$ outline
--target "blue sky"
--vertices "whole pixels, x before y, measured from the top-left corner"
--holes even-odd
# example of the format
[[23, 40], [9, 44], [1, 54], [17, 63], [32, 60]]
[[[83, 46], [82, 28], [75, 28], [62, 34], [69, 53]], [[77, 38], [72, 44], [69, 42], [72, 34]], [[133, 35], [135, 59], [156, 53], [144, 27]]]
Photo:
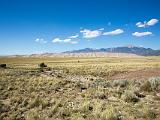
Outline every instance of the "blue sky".
[[0, 55], [25, 54], [39, 53], [50, 52], [59, 52], [77, 49], [86, 48], [104, 48], [122, 46], [131, 45], [149, 47], [155, 49], [160, 49], [160, 22], [159, 24], [160, 16], [159, 12], [160, 10], [160, 0], [0, 0]]

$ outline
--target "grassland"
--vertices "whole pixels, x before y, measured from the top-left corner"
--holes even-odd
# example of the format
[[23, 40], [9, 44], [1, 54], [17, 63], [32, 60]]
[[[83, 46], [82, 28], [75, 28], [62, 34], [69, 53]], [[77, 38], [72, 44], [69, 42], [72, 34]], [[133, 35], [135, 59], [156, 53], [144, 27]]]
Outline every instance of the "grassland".
[[[3, 57], [0, 60], [0, 64], [4, 63], [7, 64], [7, 68], [0, 68], [0, 120], [154, 120], [152, 119], [159, 120], [160, 116], [160, 57], [133, 57], [129, 58], [111, 57], [100, 58], [88, 57], [84, 58], [64, 57], [66, 58], [40, 57], [35, 58], [27, 57], [15, 57], [11, 58]], [[48, 66], [44, 68], [39, 68], [39, 64], [43, 62]]]

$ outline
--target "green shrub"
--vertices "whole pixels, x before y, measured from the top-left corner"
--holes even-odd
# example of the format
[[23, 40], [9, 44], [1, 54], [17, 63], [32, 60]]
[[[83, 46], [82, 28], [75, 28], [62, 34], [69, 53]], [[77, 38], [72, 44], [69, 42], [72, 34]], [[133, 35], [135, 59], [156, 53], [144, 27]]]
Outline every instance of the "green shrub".
[[39, 66], [40, 68], [44, 68], [48, 66], [44, 63], [40, 63]]
[[48, 67], [47, 66], [45, 63], [41, 63], [37, 66], [39, 66], [39, 70], [40, 72], [44, 72], [44, 68]]
[[108, 81], [106, 81], [102, 79], [96, 79], [91, 85], [90, 83], [90, 87], [96, 88], [100, 87], [105, 88], [111, 87], [111, 83]]
[[114, 88], [115, 87], [119, 86], [120, 87], [125, 87], [129, 84], [127, 80], [114, 80], [113, 83]]
[[149, 81], [151, 85], [151, 89], [153, 90], [157, 90], [160, 89], [160, 77], [153, 77], [155, 78], [150, 78]]
[[0, 68], [6, 68], [6, 64], [0, 64]]
[[160, 77], [153, 77], [155, 78], [151, 78], [145, 82], [145, 83], [141, 85], [140, 89], [144, 91], [150, 92], [151, 91], [159, 90], [160, 88]]

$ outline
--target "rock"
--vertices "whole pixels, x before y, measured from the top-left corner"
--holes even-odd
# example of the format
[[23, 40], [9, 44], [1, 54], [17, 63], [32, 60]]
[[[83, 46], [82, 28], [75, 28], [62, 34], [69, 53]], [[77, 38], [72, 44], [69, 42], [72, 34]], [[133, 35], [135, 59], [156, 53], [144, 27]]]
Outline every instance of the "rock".
[[155, 94], [159, 97], [160, 97], [160, 93]]

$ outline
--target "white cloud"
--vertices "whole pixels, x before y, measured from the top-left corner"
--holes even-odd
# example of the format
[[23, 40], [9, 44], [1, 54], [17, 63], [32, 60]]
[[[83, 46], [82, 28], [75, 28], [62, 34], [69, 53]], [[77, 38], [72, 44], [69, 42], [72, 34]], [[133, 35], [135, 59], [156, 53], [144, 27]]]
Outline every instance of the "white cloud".
[[70, 44], [77, 44], [79, 42], [77, 41], [70, 41]]
[[152, 26], [156, 24], [157, 22], [158, 24], [158, 20], [156, 19], [151, 19], [151, 20], [147, 22], [148, 27], [149, 26]]
[[51, 41], [54, 43], [62, 43], [64, 41], [58, 38], [56, 38]]
[[56, 38], [51, 41], [54, 43], [63, 43], [76, 44], [79, 42], [77, 41], [71, 41], [73, 40], [69, 38], [61, 40], [60, 38]]
[[34, 41], [42, 44], [44, 44], [48, 42], [46, 41], [42, 38], [38, 38]]
[[77, 35], [74, 35], [67, 38], [75, 39], [73, 38], [78, 38], [79, 37], [78, 33]]
[[38, 37], [35, 41], [35, 42], [39, 42], [39, 38]]
[[54, 43], [62, 43], [64, 41], [59, 38], [56, 38], [51, 41]]
[[75, 39], [79, 37], [79, 35], [77, 33], [76, 35], [70, 36], [65, 39], [56, 38], [51, 41], [54, 43], [63, 43], [76, 44], [79, 42], [72, 39]]
[[94, 30], [93, 31], [86, 29], [82, 30], [81, 29], [80, 33], [83, 33], [83, 38], [87, 38], [87, 39], [91, 38], [95, 38], [101, 35], [102, 34], [102, 30], [104, 29]]
[[66, 43], [70, 43], [71, 41], [71, 39], [69, 37], [68, 39], [64, 39], [63, 42]]
[[157, 19], [152, 19], [147, 22], [145, 20], [144, 22], [140, 22], [136, 23], [136, 26], [139, 27], [143, 27], [143, 28], [148, 26], [152, 26], [158, 23], [160, 21]]
[[98, 29], [101, 31], [102, 31], [105, 29], [103, 28]]
[[103, 35], [112, 35], [110, 36], [118, 35], [124, 33], [124, 30], [120, 29], [116, 29], [116, 30], [108, 32], [104, 32]]
[[140, 22], [136, 23], [136, 26], [139, 27], [146, 27], [146, 22], [142, 23], [143, 22]]
[[152, 35], [152, 32], [147, 32], [149, 31], [145, 32], [136, 32], [132, 33], [133, 36], [140, 37], [151, 35]]

